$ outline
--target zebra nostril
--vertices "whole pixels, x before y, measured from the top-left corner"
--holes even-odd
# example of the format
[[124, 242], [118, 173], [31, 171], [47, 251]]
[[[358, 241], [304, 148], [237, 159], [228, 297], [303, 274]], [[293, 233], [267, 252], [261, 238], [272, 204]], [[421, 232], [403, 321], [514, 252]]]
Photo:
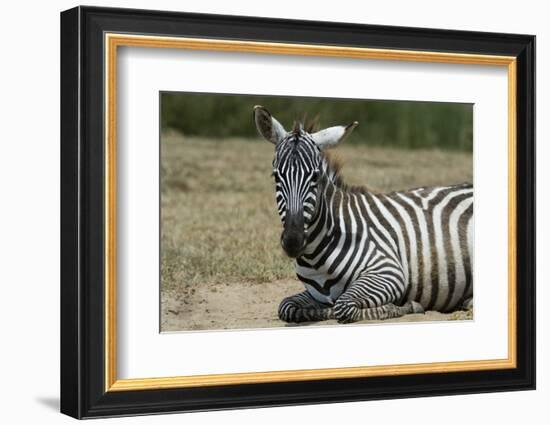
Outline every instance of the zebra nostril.
[[288, 256], [292, 258], [297, 258], [302, 252], [305, 245], [305, 238], [297, 234], [287, 234], [283, 232], [281, 239], [281, 245], [283, 249]]

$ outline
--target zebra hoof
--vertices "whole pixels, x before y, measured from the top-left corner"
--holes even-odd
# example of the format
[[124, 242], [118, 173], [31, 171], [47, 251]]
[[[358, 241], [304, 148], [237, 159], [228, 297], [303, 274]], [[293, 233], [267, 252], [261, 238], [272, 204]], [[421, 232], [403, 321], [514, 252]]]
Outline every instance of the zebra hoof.
[[415, 301], [410, 301], [411, 305], [412, 313], [415, 314], [423, 314], [425, 313], [424, 309], [421, 304]]

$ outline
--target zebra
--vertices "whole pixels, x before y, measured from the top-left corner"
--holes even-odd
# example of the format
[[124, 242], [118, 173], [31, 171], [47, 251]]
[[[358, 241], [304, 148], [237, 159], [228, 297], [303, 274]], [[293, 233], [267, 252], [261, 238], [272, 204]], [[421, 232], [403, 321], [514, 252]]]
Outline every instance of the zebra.
[[275, 182], [277, 208], [283, 227], [280, 243], [287, 256], [293, 259], [297, 277], [305, 285], [305, 291], [283, 299], [278, 308], [278, 317], [285, 322], [320, 321], [334, 319], [343, 324], [364, 320], [381, 320], [432, 310], [443, 312], [473, 308], [473, 185], [468, 183], [450, 186], [422, 187], [406, 191], [378, 194], [361, 187], [352, 187], [345, 184], [340, 173], [340, 167], [326, 151], [346, 138], [359, 123], [354, 122], [346, 126], [336, 126], [313, 132], [297, 120], [289, 132], [263, 106], [255, 106], [253, 116], [258, 133], [275, 146], [272, 176]]

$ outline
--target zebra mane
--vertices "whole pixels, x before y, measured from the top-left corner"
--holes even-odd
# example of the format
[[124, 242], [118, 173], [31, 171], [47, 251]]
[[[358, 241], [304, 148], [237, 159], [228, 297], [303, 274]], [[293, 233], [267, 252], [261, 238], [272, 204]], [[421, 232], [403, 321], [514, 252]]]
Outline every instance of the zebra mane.
[[302, 119], [298, 119], [294, 121], [292, 132], [299, 134], [301, 130], [311, 134], [316, 132], [320, 130], [320, 122], [318, 113], [313, 118], [309, 118], [306, 112]]
[[341, 171], [343, 167], [343, 160], [338, 155], [333, 152], [329, 151], [324, 151], [320, 154], [323, 156], [325, 167], [325, 172], [328, 176], [330, 180], [336, 187], [345, 192], [358, 193], [367, 193], [371, 191], [365, 186], [360, 186], [350, 185], [345, 182], [342, 176]]

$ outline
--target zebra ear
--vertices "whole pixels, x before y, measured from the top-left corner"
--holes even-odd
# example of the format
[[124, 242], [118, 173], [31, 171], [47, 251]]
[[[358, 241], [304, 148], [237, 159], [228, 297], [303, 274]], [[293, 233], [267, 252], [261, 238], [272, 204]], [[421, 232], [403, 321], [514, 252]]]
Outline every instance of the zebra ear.
[[325, 149], [334, 146], [348, 136], [358, 124], [357, 120], [347, 126], [337, 126], [324, 129], [312, 134], [311, 136], [316, 144], [322, 149]]
[[276, 145], [278, 143], [285, 137], [287, 133], [283, 126], [273, 117], [267, 109], [262, 106], [256, 105], [254, 108], [254, 119], [258, 132], [262, 136], [268, 141]]

